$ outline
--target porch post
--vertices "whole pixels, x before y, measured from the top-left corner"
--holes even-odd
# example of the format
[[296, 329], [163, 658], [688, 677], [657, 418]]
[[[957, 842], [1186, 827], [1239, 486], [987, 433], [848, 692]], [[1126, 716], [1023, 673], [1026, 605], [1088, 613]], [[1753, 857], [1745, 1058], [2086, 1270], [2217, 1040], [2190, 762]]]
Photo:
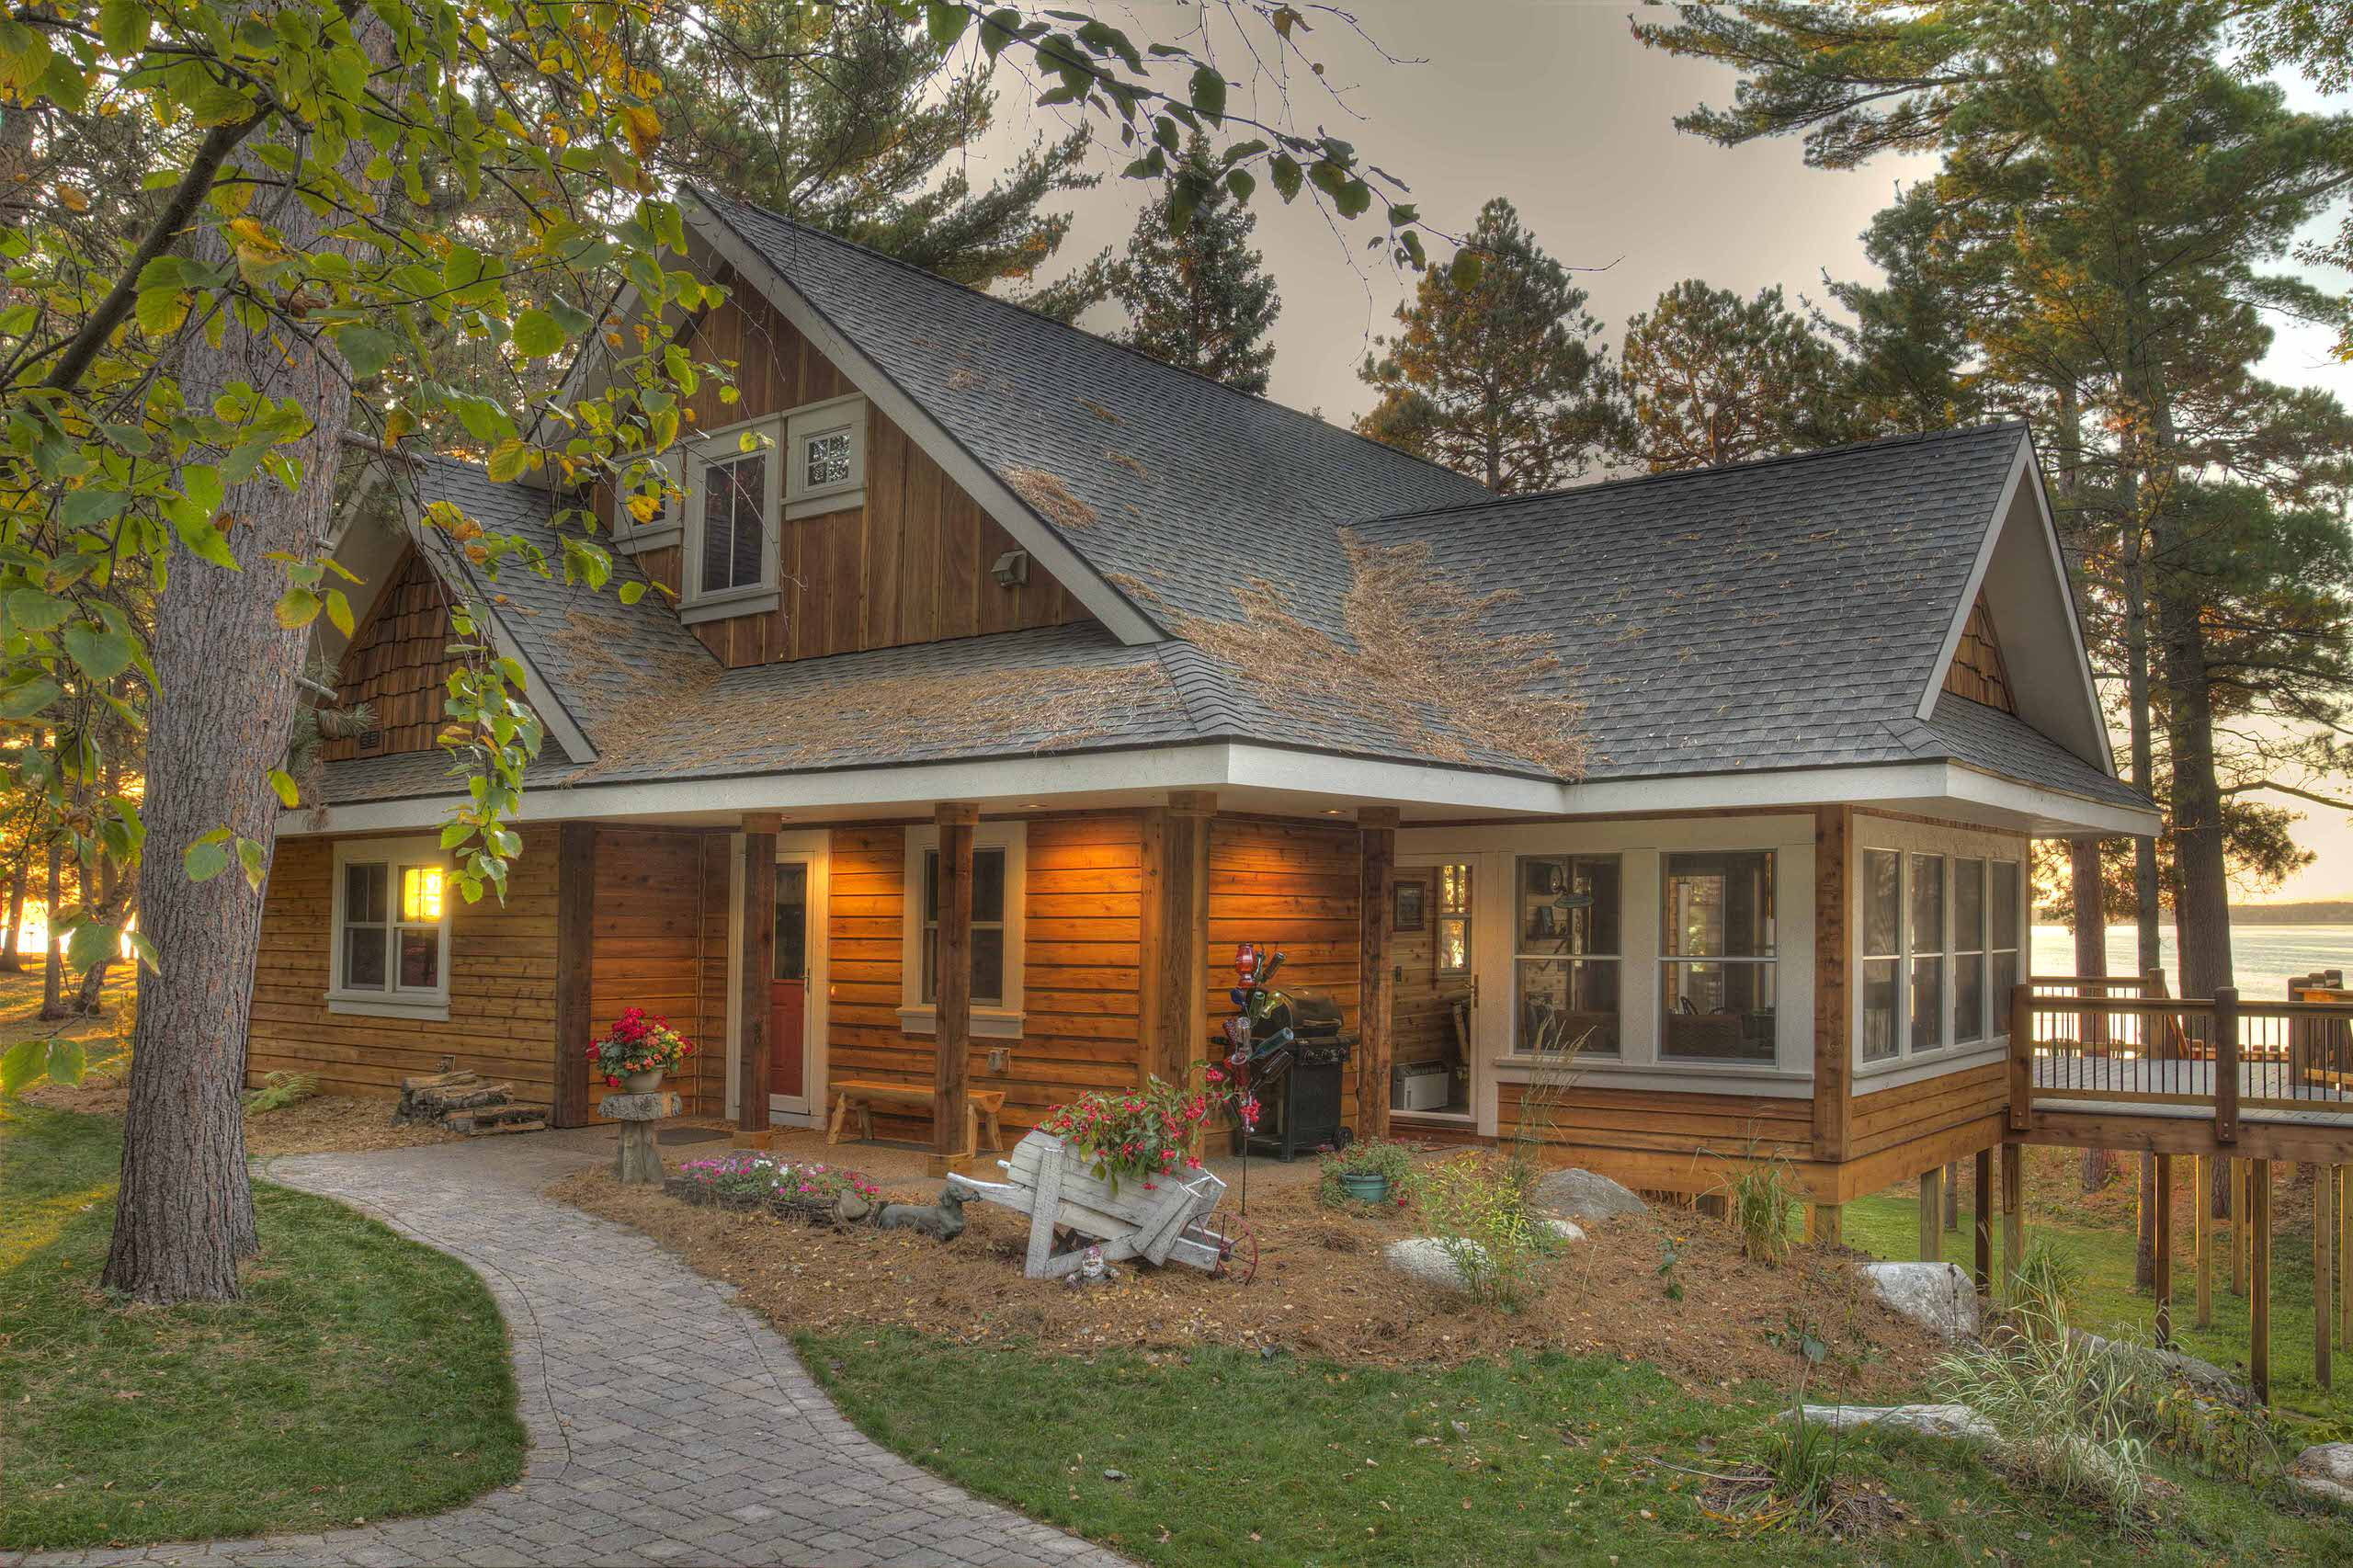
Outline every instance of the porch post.
[[2022, 1266], [2025, 1246], [2023, 1204], [2022, 1147], [2006, 1141], [2000, 1153], [2000, 1177], [2002, 1208], [2004, 1216], [2003, 1270], [2002, 1289], [2006, 1294], [2010, 1289], [2009, 1283]]
[[551, 1124], [562, 1129], [588, 1123], [591, 1094], [585, 1056], [592, 1034], [592, 983], [595, 856], [595, 826], [587, 822], [564, 822], [558, 828], [553, 1085], [551, 1099]]
[[767, 1147], [770, 1125], [769, 1087], [771, 1074], [768, 1028], [774, 954], [776, 838], [781, 821], [779, 812], [745, 813], [742, 820], [744, 837], [743, 898], [737, 915], [741, 922], [738, 1008], [740, 1037], [737, 1068], [737, 1106], [735, 1147]]
[[2256, 1401], [2268, 1407], [2270, 1403], [2270, 1243], [2272, 1192], [2271, 1162], [2264, 1159], [2247, 1160], [2250, 1187], [2249, 1221], [2250, 1380]]
[[1814, 1047], [1812, 1115], [1813, 1156], [1817, 1161], [1840, 1162], [1847, 1158], [1851, 1109], [1851, 1056], [1849, 1038], [1848, 910], [1852, 857], [1851, 808], [1819, 807], [1815, 825], [1814, 968]]
[[2154, 1339], [2159, 1350], [2172, 1349], [2173, 1204], [2173, 1156], [2165, 1153], [2154, 1155], [2153, 1228], [2154, 1315]]
[[1974, 1199], [1972, 1271], [1974, 1287], [1981, 1292], [1990, 1292], [1992, 1286], [1992, 1240], [1995, 1207], [1994, 1182], [1994, 1149], [1990, 1147], [1977, 1152], [1974, 1161]]
[[1179, 790], [1170, 792], [1163, 822], [1157, 960], [1144, 967], [1156, 977], [1157, 994], [1147, 1001], [1156, 1020], [1156, 1072], [1171, 1084], [1189, 1081], [1193, 1064], [1209, 1055], [1210, 957], [1207, 949], [1208, 864], [1211, 824], [1218, 805], [1212, 791]]
[[[964, 1140], [967, 1118], [971, 1005], [973, 835], [978, 818], [976, 803], [942, 802], [934, 809], [939, 837], [938, 858], [938, 934], [934, 983], [936, 1002], [935, 1071], [931, 1175], [944, 1175], [967, 1150]], [[1019, 889], [1006, 888], [1006, 898], [1019, 897]], [[1022, 956], [1007, 953], [1006, 963], [1019, 962]]]
[[1358, 1132], [1365, 1137], [1386, 1137], [1389, 1131], [1392, 1014], [1394, 997], [1392, 941], [1395, 832], [1401, 815], [1395, 808], [1359, 809], [1361, 858], [1359, 1033], [1356, 1082]]
[[2333, 1258], [2335, 1233], [2336, 1168], [2330, 1165], [2313, 1165], [2313, 1242], [2314, 1379], [2322, 1391], [2332, 1389], [2331, 1354], [2333, 1344], [2334, 1269], [2339, 1263]]
[[2211, 1196], [2213, 1156], [2193, 1155], [2195, 1287], [2193, 1326], [2201, 1330], [2212, 1327], [2212, 1249], [2215, 1218]]
[[1927, 1262], [1941, 1262], [1943, 1222], [1942, 1215], [1943, 1173], [1941, 1166], [1925, 1172], [1918, 1179], [1918, 1217], [1920, 1260]]

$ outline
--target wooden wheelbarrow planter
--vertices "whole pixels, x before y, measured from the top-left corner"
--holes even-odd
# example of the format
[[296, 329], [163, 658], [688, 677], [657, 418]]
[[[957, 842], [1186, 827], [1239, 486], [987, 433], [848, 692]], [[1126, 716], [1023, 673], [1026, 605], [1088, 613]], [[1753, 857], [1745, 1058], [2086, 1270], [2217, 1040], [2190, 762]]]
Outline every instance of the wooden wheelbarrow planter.
[[1058, 1253], [1052, 1251], [1056, 1227], [1066, 1228], [1098, 1247], [1107, 1263], [1139, 1258], [1156, 1267], [1174, 1261], [1214, 1273], [1226, 1259], [1227, 1246], [1205, 1223], [1222, 1198], [1226, 1184], [1208, 1171], [1155, 1178], [1149, 1189], [1140, 1177], [1122, 1181], [1116, 1193], [1056, 1137], [1032, 1131], [1000, 1165], [1010, 1179], [999, 1184], [951, 1173], [949, 1181], [973, 1195], [1029, 1215], [1031, 1223], [1024, 1273], [1030, 1278], [1056, 1278], [1074, 1273], [1084, 1266], [1086, 1244]]

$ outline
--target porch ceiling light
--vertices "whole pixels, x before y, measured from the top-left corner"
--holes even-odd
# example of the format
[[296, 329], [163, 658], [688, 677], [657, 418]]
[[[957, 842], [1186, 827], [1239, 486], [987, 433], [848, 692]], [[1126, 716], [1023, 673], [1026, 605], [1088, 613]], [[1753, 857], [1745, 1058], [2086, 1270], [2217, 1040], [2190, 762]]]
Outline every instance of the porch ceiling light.
[[443, 905], [443, 872], [438, 867], [407, 867], [403, 871], [401, 907], [403, 921], [431, 922], [441, 919]]

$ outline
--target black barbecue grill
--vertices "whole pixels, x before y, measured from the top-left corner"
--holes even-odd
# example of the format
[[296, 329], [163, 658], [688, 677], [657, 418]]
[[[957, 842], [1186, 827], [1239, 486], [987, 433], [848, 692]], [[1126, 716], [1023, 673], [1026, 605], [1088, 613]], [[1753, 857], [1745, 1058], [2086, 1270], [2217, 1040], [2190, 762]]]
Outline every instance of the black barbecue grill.
[[1248, 1083], [1262, 1107], [1256, 1130], [1247, 1134], [1237, 1125], [1232, 1135], [1234, 1153], [1269, 1154], [1284, 1162], [1325, 1147], [1341, 1148], [1352, 1140], [1352, 1131], [1341, 1124], [1343, 1075], [1358, 1043], [1357, 1034], [1344, 1032], [1339, 1006], [1320, 991], [1286, 992], [1252, 1031], [1257, 1039], [1279, 1038], [1287, 1029], [1289, 1043], [1253, 1058]]

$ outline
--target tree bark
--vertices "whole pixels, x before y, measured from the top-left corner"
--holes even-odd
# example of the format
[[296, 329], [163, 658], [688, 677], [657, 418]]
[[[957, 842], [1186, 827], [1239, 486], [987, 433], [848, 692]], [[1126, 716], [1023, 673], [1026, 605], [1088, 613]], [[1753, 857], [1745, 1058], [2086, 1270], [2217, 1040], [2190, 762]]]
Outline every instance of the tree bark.
[[28, 861], [20, 859], [14, 868], [11, 877], [5, 938], [0, 938], [0, 972], [20, 972], [23, 966], [20, 949], [21, 930], [28, 888]]
[[[2086, 980], [2107, 975], [2107, 952], [2104, 881], [2098, 839], [2079, 838], [2069, 841], [2070, 882], [2073, 915], [2074, 973]], [[2082, 1189], [2088, 1194], [2103, 1189], [2113, 1167], [2109, 1151], [2087, 1148], [2082, 1155]], [[2106, 1040], [2106, 1015], [2087, 1012], [2078, 1017], [2078, 1038], [2086, 1048], [2097, 1046]]]
[[[280, 449], [299, 463], [304, 483], [290, 495], [265, 476], [230, 489], [224, 506], [239, 521], [228, 534], [242, 571], [223, 572], [179, 556], [157, 601], [150, 649], [158, 681], [147, 738], [142, 926], [161, 955], [161, 971], [141, 968], [120, 1190], [103, 1284], [144, 1302], [234, 1299], [238, 1260], [259, 1250], [241, 1132], [247, 1029], [263, 899], [236, 869], [199, 883], [186, 876], [183, 855], [196, 839], [222, 823], [272, 857], [279, 804], [265, 776], [285, 761], [308, 630], [279, 627], [273, 608], [289, 583], [280, 553], [306, 559], [325, 548], [349, 400], [346, 369], [324, 340], [249, 333], [232, 322], [220, 347], [189, 340], [179, 362], [188, 402], [206, 403], [229, 383], [244, 381], [273, 398], [295, 398], [314, 420], [310, 434]], [[274, 214], [288, 249], [319, 250], [325, 220], [293, 200]], [[384, 25], [363, 11], [352, 23], [363, 47], [383, 55]], [[238, 151], [236, 162], [267, 182], [274, 179], [255, 155], [262, 142], [285, 134], [275, 127]], [[205, 228], [194, 242], [198, 256], [218, 263], [229, 259], [216, 230]], [[368, 143], [356, 137], [347, 172], [358, 179]]]
[[45, 924], [46, 940], [43, 979], [43, 1000], [39, 1017], [46, 1022], [63, 1017], [63, 951], [58, 934], [58, 916], [62, 902], [62, 847], [53, 835], [48, 844]]

